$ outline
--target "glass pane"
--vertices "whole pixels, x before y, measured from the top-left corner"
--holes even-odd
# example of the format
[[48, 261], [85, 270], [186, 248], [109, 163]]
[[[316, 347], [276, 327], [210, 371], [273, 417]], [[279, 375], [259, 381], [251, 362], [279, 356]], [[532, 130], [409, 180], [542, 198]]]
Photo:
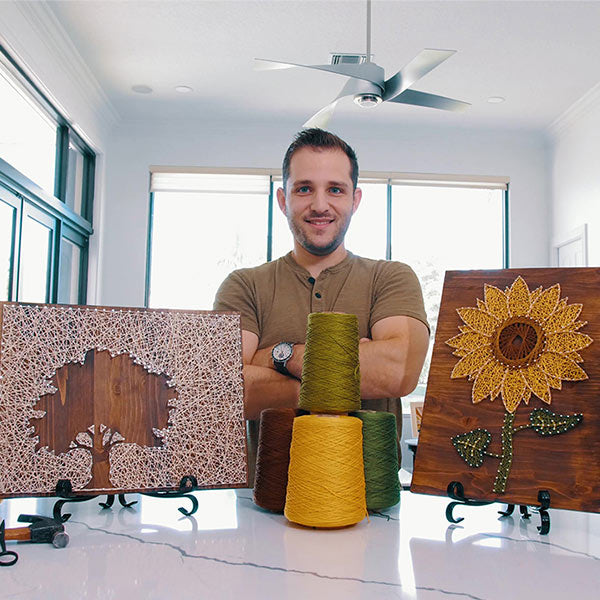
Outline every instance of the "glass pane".
[[59, 279], [58, 294], [58, 303], [75, 304], [79, 304], [79, 283], [81, 260], [81, 248], [66, 238], [61, 238]]
[[0, 130], [0, 157], [52, 195], [54, 194], [56, 140], [57, 127], [10, 77], [0, 68]]
[[0, 201], [0, 301], [4, 301], [8, 300], [10, 296], [9, 292], [11, 263], [13, 241], [14, 229], [14, 217], [15, 209], [4, 202]]
[[496, 269], [503, 267], [503, 192], [499, 190], [409, 186], [393, 185], [392, 191], [392, 258], [408, 264], [414, 269], [421, 283], [428, 318], [432, 331], [429, 353], [419, 381], [420, 385], [413, 395], [424, 395], [440, 303], [445, 270]]
[[362, 190], [362, 200], [352, 220], [346, 236], [345, 247], [354, 254], [372, 259], [386, 259], [386, 223], [387, 201], [387, 185], [383, 183], [368, 183], [359, 181], [359, 186]]
[[220, 284], [231, 271], [238, 268], [258, 265], [266, 260], [268, 195], [182, 192], [155, 192], [152, 231], [151, 277], [149, 306], [153, 307], [170, 308], [212, 309], [214, 296]]
[[288, 224], [287, 219], [280, 209], [277, 201], [277, 197], [276, 193], [277, 189], [282, 187], [282, 180], [273, 178], [273, 206], [272, 229], [272, 261], [290, 252], [293, 247], [293, 238]]
[[48, 301], [49, 275], [49, 266], [52, 230], [29, 216], [24, 216], [21, 237], [21, 248], [19, 278], [19, 290], [18, 299], [22, 302], [38, 302], [42, 303]]
[[66, 188], [66, 196], [65, 201], [66, 205], [79, 215], [81, 215], [82, 204], [83, 184], [84, 157], [77, 147], [70, 143], [68, 153], [68, 164]]

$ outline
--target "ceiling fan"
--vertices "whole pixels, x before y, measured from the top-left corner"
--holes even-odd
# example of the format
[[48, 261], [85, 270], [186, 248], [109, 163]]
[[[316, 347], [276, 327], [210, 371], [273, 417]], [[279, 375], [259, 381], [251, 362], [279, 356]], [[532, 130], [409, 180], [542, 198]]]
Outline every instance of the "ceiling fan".
[[363, 108], [369, 108], [388, 101], [397, 103], [427, 107], [457, 112], [466, 110], [470, 107], [469, 103], [412, 89], [413, 84], [454, 54], [456, 50], [424, 49], [406, 65], [392, 77], [385, 79], [383, 68], [371, 61], [371, 0], [367, 0], [367, 30], [366, 55], [353, 55], [352, 60], [362, 60], [362, 62], [340, 62], [336, 64], [308, 65], [256, 58], [258, 69], [282, 69], [296, 67], [302, 67], [329, 72], [349, 77], [348, 81], [334, 100], [311, 117], [302, 126], [308, 128], [313, 127], [326, 128], [338, 102], [348, 96], [354, 96], [354, 102]]

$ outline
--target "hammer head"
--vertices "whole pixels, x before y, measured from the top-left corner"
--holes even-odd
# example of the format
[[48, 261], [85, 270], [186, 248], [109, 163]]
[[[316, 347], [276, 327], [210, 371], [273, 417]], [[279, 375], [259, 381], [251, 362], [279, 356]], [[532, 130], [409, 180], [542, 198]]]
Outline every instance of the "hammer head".
[[35, 515], [20, 515], [17, 521], [31, 523], [29, 528], [31, 535], [31, 542], [38, 543], [51, 543], [57, 547], [63, 547], [67, 545], [69, 537], [64, 530], [64, 524], [52, 518]]

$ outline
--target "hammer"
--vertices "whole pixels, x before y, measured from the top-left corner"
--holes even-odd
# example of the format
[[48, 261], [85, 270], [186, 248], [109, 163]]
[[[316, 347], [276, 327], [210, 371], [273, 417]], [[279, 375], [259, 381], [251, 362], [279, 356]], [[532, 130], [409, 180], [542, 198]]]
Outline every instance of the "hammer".
[[18, 516], [18, 522], [32, 523], [30, 526], [24, 527], [8, 529], [5, 530], [5, 540], [27, 541], [35, 543], [50, 543], [57, 548], [63, 548], [69, 543], [69, 536], [65, 531], [64, 524], [52, 518], [34, 515], [23, 515]]

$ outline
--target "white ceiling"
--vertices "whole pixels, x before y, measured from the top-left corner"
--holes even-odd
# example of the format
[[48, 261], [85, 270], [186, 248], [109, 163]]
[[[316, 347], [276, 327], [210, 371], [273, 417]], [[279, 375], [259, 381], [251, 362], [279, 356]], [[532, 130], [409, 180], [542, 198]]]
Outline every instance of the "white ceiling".
[[[122, 119], [297, 119], [299, 124], [336, 96], [346, 80], [339, 76], [306, 69], [254, 71], [254, 56], [310, 64], [328, 63], [330, 52], [365, 52], [366, 2], [350, 0], [268, 0], [124, 1], [68, 0], [48, 3]], [[372, 0], [372, 54], [388, 78], [425, 47], [459, 50], [457, 54], [419, 81], [413, 88], [468, 101], [474, 106], [464, 114], [387, 103], [370, 110], [360, 109], [348, 99], [341, 102], [334, 117], [363, 121], [428, 124], [465, 127], [545, 128], [600, 81], [600, 2], [438, 1]], [[134, 94], [131, 85], [148, 84], [155, 92], [150, 95]], [[190, 85], [195, 91], [184, 96], [173, 91], [176, 85]], [[488, 104], [486, 98], [498, 95], [507, 98], [503, 104]]]

